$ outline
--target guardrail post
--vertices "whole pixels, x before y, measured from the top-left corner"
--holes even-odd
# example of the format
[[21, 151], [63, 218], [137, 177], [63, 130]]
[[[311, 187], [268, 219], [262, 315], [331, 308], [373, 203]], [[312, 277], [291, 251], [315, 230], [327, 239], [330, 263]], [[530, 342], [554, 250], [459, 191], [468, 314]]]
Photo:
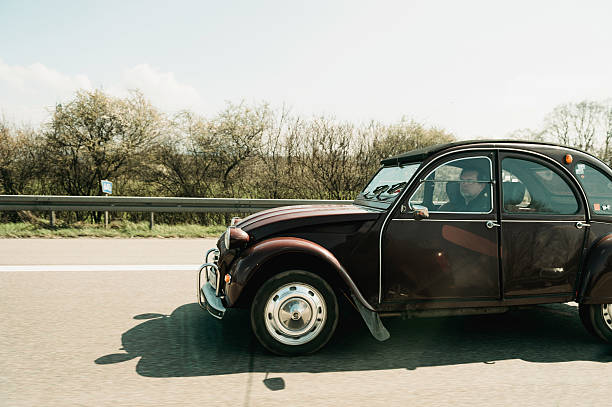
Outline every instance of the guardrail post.
[[49, 224], [51, 228], [55, 228], [56, 221], [56, 217], [55, 210], [54, 212], [53, 210], [49, 212]]
[[150, 230], [152, 230], [154, 226], [154, 212], [150, 212], [149, 226]]
[[[108, 227], [108, 212], [109, 211], [105, 210], [104, 215], [105, 222], [105, 226], [104, 226], [106, 230]], [[105, 197], [107, 197], [110, 195], [107, 193], [105, 193]]]

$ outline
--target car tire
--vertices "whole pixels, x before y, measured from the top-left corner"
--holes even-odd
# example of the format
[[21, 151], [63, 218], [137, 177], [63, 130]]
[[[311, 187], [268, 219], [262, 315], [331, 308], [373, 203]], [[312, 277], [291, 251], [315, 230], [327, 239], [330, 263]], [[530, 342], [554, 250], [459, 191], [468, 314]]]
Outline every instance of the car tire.
[[588, 332], [592, 335], [599, 338], [599, 337], [595, 330], [593, 326], [593, 322], [591, 316], [590, 305], [586, 304], [579, 304], [579, 313], [580, 319], [583, 325]]
[[331, 338], [338, 323], [339, 311], [337, 298], [331, 286], [322, 278], [315, 274], [304, 270], [289, 270], [275, 275], [261, 285], [255, 296], [251, 308], [251, 323], [254, 334], [263, 346], [271, 352], [280, 355], [297, 355], [314, 353], [325, 345]]
[[581, 319], [587, 330], [596, 336], [608, 343], [612, 343], [612, 304], [580, 304], [580, 308], [579, 311]]

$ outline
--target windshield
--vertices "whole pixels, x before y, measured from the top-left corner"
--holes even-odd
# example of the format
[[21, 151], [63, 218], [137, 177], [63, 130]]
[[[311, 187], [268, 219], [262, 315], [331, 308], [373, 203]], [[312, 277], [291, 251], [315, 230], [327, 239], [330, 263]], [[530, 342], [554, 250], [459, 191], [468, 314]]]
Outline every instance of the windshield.
[[412, 163], [403, 165], [390, 167], [385, 167], [381, 168], [368, 185], [363, 190], [357, 198], [372, 202], [383, 202], [388, 204], [392, 203], [395, 199], [406, 186], [411, 178], [419, 167], [421, 163]]

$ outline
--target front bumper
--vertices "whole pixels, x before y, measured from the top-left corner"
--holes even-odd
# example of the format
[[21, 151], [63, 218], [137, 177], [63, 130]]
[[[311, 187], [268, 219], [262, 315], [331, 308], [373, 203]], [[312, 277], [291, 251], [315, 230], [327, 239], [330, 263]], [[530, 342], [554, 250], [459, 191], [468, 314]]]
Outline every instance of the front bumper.
[[[219, 319], [223, 318], [226, 309], [219, 296], [221, 282], [219, 270], [217, 265], [218, 253], [218, 249], [212, 249], [207, 252], [205, 257], [206, 261], [200, 268], [198, 274], [198, 284], [197, 288], [198, 292], [198, 303], [201, 308], [205, 309], [214, 317]], [[209, 257], [212, 252], [213, 256], [213, 261], [209, 263]], [[203, 270], [205, 274], [204, 285], [202, 279], [202, 274]], [[215, 285], [211, 284], [211, 280]]]
[[220, 298], [215, 295], [215, 290], [209, 282], [206, 282], [199, 291], [198, 298], [199, 305], [204, 309], [205, 309], [214, 317], [218, 319], [222, 319], [226, 310], [222, 303]]

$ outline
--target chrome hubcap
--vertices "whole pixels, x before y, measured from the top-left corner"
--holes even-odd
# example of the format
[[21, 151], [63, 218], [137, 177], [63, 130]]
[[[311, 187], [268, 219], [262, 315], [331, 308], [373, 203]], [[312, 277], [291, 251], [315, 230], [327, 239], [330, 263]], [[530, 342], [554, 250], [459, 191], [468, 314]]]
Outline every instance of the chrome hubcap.
[[612, 304], [602, 304], [602, 316], [605, 323], [610, 330], [612, 330]]
[[307, 343], [316, 337], [322, 329], [326, 320], [326, 304], [320, 292], [310, 285], [299, 283], [293, 283], [282, 286], [271, 294], [265, 306], [265, 326], [270, 335], [281, 343], [289, 345], [301, 345]]

